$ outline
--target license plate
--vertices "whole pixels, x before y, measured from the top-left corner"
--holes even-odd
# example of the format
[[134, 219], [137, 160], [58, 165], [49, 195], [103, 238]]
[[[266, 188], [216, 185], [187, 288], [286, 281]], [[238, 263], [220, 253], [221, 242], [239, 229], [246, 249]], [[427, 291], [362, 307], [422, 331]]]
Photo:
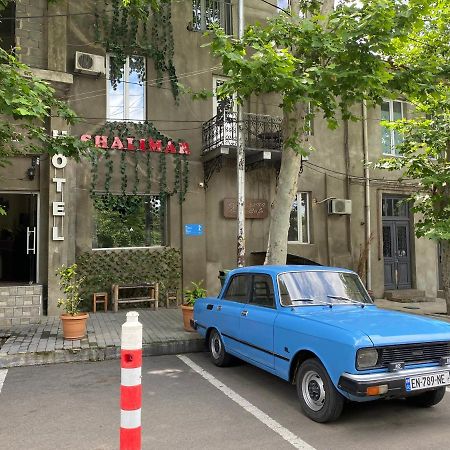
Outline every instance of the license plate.
[[450, 384], [450, 371], [445, 371], [447, 372], [443, 372], [413, 377], [406, 378], [405, 382], [405, 386], [407, 391], [411, 391], [436, 387], [444, 386]]

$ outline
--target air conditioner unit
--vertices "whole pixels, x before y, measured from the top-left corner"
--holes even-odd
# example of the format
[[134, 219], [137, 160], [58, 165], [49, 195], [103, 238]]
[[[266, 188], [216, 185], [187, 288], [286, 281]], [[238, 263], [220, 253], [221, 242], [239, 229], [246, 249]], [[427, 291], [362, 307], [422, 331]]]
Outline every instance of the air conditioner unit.
[[351, 214], [352, 212], [352, 202], [351, 200], [341, 199], [331, 199], [328, 203], [328, 213], [331, 214]]
[[105, 56], [91, 54], [77, 51], [75, 55], [75, 71], [81, 73], [91, 75], [97, 75], [105, 73]]

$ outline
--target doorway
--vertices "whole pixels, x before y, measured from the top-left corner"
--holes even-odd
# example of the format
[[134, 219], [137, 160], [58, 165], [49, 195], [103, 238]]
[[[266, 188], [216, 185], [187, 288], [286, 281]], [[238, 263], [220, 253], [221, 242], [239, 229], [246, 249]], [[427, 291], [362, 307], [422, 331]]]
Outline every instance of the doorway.
[[26, 283], [31, 284], [37, 282], [38, 240], [37, 228], [38, 218], [38, 209], [39, 205], [37, 193], [22, 193], [0, 192], [0, 205], [6, 213], [0, 216], [0, 283]]
[[386, 290], [407, 289], [411, 288], [411, 262], [410, 227], [409, 206], [405, 197], [399, 197], [383, 196], [382, 204], [383, 244], [384, 270], [384, 284]]

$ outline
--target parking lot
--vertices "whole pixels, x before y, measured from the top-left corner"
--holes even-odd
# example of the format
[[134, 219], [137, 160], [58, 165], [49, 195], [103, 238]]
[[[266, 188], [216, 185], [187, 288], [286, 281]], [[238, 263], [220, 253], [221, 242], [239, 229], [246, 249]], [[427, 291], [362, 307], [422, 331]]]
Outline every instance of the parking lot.
[[[339, 421], [324, 425], [315, 423], [302, 416], [294, 387], [265, 372], [242, 362], [228, 368], [217, 368], [210, 361], [207, 352], [180, 356], [145, 357], [143, 371], [143, 407], [142, 411], [143, 449], [287, 449], [291, 448], [316, 449], [447, 449], [450, 438], [450, 393], [434, 408], [418, 409], [407, 406], [401, 400], [348, 405]], [[3, 371], [4, 381], [0, 396], [0, 439], [2, 449], [113, 449], [118, 447], [120, 370], [118, 361], [68, 364], [16, 368]]]

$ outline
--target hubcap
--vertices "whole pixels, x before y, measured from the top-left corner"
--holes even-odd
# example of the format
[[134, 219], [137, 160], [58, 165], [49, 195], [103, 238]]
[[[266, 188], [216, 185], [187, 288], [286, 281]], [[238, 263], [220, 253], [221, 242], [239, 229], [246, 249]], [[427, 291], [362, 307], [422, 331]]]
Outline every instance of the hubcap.
[[308, 371], [304, 376], [302, 382], [302, 394], [305, 401], [308, 407], [314, 411], [318, 411], [323, 408], [326, 396], [325, 391], [324, 384], [322, 379], [317, 372], [313, 371]]
[[222, 348], [222, 344], [219, 335], [215, 332], [211, 339], [211, 343], [210, 348], [214, 359], [216, 359], [220, 358], [220, 356]]

